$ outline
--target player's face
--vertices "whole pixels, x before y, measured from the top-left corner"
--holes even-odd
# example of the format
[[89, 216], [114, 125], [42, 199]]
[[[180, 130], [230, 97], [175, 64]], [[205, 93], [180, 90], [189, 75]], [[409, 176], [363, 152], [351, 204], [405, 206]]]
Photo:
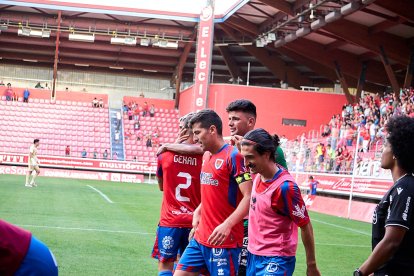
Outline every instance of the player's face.
[[210, 128], [209, 129], [203, 128], [201, 127], [201, 123], [196, 123], [192, 125], [193, 139], [194, 143], [199, 144], [204, 151], [209, 151], [212, 143], [212, 136]]
[[34, 144], [36, 148], [37, 147], [38, 147], [40, 143], [41, 142], [37, 142]]
[[245, 167], [249, 169], [250, 173], [255, 174], [259, 173], [262, 171], [263, 165], [265, 161], [265, 156], [263, 155], [259, 155], [252, 145], [243, 145], [241, 148], [241, 154], [243, 155], [245, 163]]
[[387, 139], [383, 146], [383, 150], [381, 158], [381, 167], [384, 169], [390, 169], [394, 166], [395, 162], [395, 161], [393, 158], [393, 154], [390, 143], [389, 143]]
[[254, 118], [252, 117], [248, 114], [241, 111], [232, 111], [228, 112], [228, 125], [230, 129], [230, 134], [233, 135], [239, 135], [244, 136], [246, 133], [254, 128]]

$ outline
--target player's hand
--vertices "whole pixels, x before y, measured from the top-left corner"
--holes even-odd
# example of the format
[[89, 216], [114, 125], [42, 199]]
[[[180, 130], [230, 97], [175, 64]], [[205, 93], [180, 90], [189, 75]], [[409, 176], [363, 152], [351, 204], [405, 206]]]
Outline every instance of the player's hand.
[[187, 133], [187, 129], [183, 128], [179, 131], [178, 136], [176, 140], [176, 141], [174, 142], [179, 144], [183, 142], [189, 138], [189, 135], [185, 133]]
[[217, 226], [209, 237], [207, 242], [213, 245], [221, 245], [227, 238], [230, 235], [231, 229], [227, 223], [225, 222], [223, 222], [223, 223]]
[[192, 241], [191, 240], [194, 236], [195, 232], [195, 228], [192, 228], [189, 234], [188, 241]]
[[307, 266], [307, 274], [305, 275], [310, 276], [321, 276], [321, 274], [316, 265], [317, 264], [312, 264]]
[[157, 157], [158, 156], [164, 152], [167, 151], [167, 146], [165, 145], [163, 145], [159, 147], [156, 153]]
[[191, 136], [187, 134], [182, 136], [181, 136], [176, 139], [175, 143], [180, 144], [186, 141], [186, 140]]
[[232, 145], [237, 147], [240, 153], [241, 149], [241, 141], [243, 138], [243, 136], [237, 135], [233, 135], [232, 137], [231, 135], [230, 141]]

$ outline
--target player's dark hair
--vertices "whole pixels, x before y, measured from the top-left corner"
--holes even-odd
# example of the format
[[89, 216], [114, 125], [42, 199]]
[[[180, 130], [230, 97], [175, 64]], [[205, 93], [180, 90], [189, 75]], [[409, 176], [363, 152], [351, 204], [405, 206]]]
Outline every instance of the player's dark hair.
[[262, 156], [265, 152], [270, 152], [270, 159], [275, 163], [276, 157], [275, 152], [280, 143], [279, 137], [276, 135], [270, 135], [267, 131], [261, 128], [249, 131], [243, 138], [241, 145], [253, 145], [255, 150]]
[[211, 128], [209, 127], [213, 125], [216, 127], [218, 135], [222, 137], [222, 121], [218, 114], [214, 111], [210, 109], [203, 109], [194, 114], [190, 121], [190, 127], [192, 128], [195, 123], [201, 123], [201, 127], [206, 129]]
[[389, 134], [387, 138], [388, 142], [390, 143], [393, 154], [397, 160], [399, 166], [408, 173], [414, 173], [414, 119], [407, 116], [398, 116], [390, 118], [386, 126], [386, 129]]
[[190, 126], [190, 121], [193, 117], [196, 114], [193, 112], [191, 112], [189, 113], [184, 116], [182, 122], [183, 120], [183, 128], [188, 129], [192, 128]]
[[255, 118], [257, 117], [256, 108], [256, 107], [251, 101], [244, 99], [240, 99], [232, 102], [227, 106], [226, 111], [228, 112], [235, 111], [239, 111], [250, 114], [251, 115]]
[[34, 144], [40, 141], [39, 139], [34, 139], [34, 143], [33, 141]]

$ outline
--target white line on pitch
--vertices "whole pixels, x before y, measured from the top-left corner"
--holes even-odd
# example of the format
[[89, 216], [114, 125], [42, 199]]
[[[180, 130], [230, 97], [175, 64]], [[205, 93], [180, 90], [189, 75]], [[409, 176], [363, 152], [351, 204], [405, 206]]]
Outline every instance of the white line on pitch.
[[87, 185], [88, 187], [94, 190], [100, 194], [107, 202], [112, 203], [114, 202], [110, 200], [108, 196], [107, 196], [99, 190], [93, 187], [94, 186]]
[[115, 230], [96, 229], [94, 228], [85, 228], [69, 227], [51, 226], [31, 225], [18, 225], [22, 227], [35, 228], [43, 228], [50, 229], [69, 230], [82, 231], [97, 232], [116, 233], [129, 234], [148, 235], [152, 235], [155, 233], [150, 233], [133, 231]]
[[338, 244], [322, 243], [315, 243], [315, 245], [327, 246], [331, 246], [346, 247], [354, 247], [367, 248], [371, 248], [371, 246], [367, 245], [359, 245], [343, 244]]
[[365, 235], [370, 236], [372, 235], [369, 233], [363, 232], [365, 231], [360, 231], [355, 229], [342, 226], [337, 225], [322, 221], [315, 219], [311, 219], [312, 223], [313, 221], [328, 225], [334, 227], [350, 231], [356, 233]]

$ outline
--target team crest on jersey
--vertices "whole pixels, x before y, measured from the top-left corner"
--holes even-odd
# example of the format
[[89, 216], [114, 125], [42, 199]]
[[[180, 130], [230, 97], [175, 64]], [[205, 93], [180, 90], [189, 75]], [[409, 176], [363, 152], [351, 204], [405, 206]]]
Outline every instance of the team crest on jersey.
[[216, 159], [215, 163], [215, 167], [216, 169], [220, 169], [224, 162], [224, 160], [222, 159]]

